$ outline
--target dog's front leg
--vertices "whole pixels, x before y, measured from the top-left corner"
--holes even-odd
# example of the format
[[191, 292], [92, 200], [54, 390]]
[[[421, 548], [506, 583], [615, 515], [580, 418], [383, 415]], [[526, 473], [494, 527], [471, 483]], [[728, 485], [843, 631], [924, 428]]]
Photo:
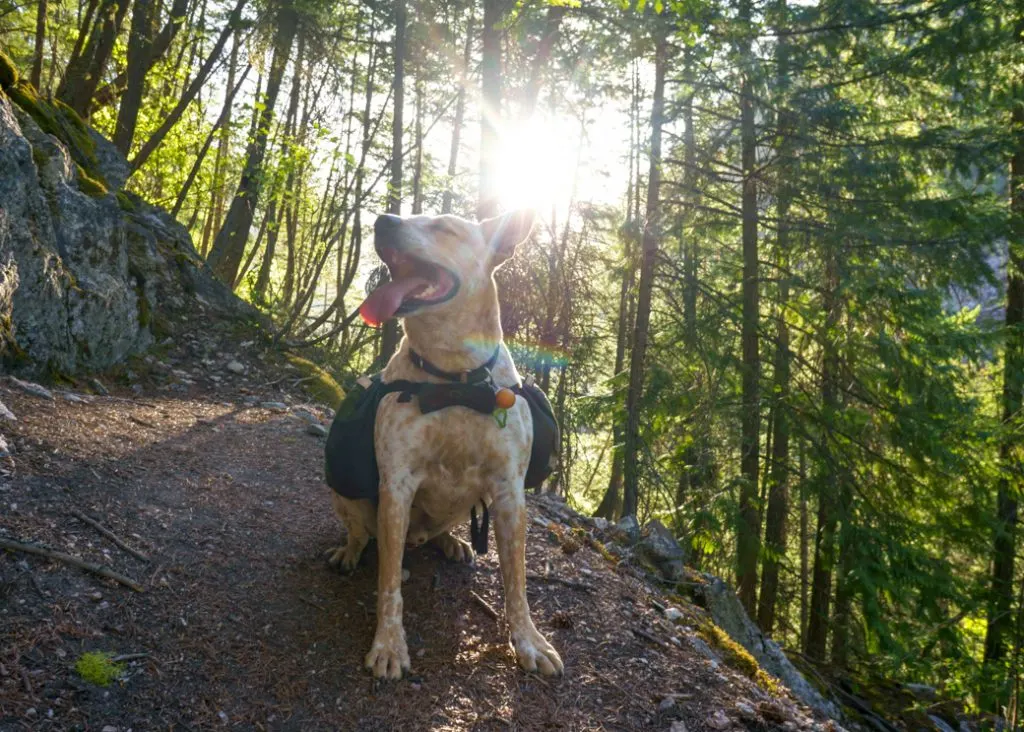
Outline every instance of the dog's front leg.
[[415, 489], [411, 476], [407, 474], [400, 479], [390, 481], [382, 480], [378, 510], [378, 559], [379, 567], [376, 634], [370, 651], [366, 657], [365, 664], [377, 678], [400, 679], [403, 672], [411, 667], [402, 620], [403, 604], [401, 593], [401, 566], [411, 507]]
[[509, 624], [511, 639], [519, 664], [527, 671], [538, 671], [545, 675], [562, 674], [563, 662], [555, 649], [536, 628], [532, 620], [526, 594], [525, 558], [526, 516], [524, 489], [520, 480], [517, 484], [510, 482], [499, 486], [489, 510], [494, 514], [496, 538], [504, 586], [506, 615]]

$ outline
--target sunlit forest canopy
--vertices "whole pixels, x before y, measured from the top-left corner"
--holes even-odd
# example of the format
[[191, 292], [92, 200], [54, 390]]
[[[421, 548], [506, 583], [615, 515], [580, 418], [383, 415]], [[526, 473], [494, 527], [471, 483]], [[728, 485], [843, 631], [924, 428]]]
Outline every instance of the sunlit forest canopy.
[[548, 485], [576, 507], [609, 520], [659, 520], [689, 547], [691, 566], [728, 578], [760, 628], [809, 661], [858, 674], [925, 683], [1016, 723], [1024, 633], [1024, 583], [1017, 512], [1021, 489], [1024, 316], [1024, 9], [1005, 0], [690, 0], [686, 2], [404, 0], [358, 3], [305, 0], [0, 0], [0, 70], [23, 101], [50, 100], [98, 128], [129, 160], [126, 190], [173, 212], [218, 277], [273, 318], [277, 342], [310, 350], [343, 381], [380, 368], [396, 349], [399, 327], [369, 328], [356, 311], [369, 290], [388, 276], [373, 251], [372, 222], [380, 212], [484, 218], [528, 206], [539, 213], [533, 235], [498, 274], [505, 338], [521, 370], [547, 391], [562, 429], [562, 467]]

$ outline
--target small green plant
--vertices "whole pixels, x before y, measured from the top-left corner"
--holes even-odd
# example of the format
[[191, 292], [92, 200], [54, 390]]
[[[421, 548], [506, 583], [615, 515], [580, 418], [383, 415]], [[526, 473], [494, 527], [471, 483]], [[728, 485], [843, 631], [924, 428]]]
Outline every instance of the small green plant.
[[123, 664], [114, 663], [112, 654], [94, 651], [82, 654], [77, 661], [75, 667], [78, 674], [87, 682], [100, 686], [106, 686], [120, 677], [123, 671]]

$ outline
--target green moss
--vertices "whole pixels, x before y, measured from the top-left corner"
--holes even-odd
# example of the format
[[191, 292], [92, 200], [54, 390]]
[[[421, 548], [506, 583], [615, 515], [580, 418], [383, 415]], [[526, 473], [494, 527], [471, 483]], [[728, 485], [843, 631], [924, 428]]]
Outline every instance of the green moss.
[[90, 176], [86, 170], [81, 166], [76, 164], [78, 176], [78, 186], [79, 190], [87, 195], [94, 197], [101, 197], [107, 195], [108, 191], [104, 183]]
[[50, 159], [48, 152], [41, 147], [33, 146], [32, 149], [32, 155], [34, 163], [37, 169], [41, 171], [48, 163]]
[[153, 315], [151, 306], [141, 286], [137, 290], [138, 321], [141, 328], [146, 328], [150, 326], [153, 320]]
[[700, 636], [721, 654], [724, 662], [730, 667], [754, 681], [760, 687], [771, 694], [778, 695], [782, 692], [779, 682], [772, 676], [764, 671], [753, 656], [712, 621], [708, 620], [699, 626], [698, 632]]
[[333, 376], [325, 370], [308, 360], [291, 353], [285, 353], [287, 360], [301, 372], [305, 379], [303, 386], [310, 396], [334, 409], [338, 407], [344, 399], [345, 393]]
[[27, 364], [29, 360], [28, 354], [18, 343], [15, 337], [12, 318], [9, 314], [5, 314], [0, 317], [0, 362], [3, 366], [13, 369]]
[[66, 146], [75, 162], [88, 173], [88, 177], [106, 186], [95, 155], [95, 144], [90, 134], [88, 126], [72, 109], [62, 102], [58, 101], [51, 103], [39, 97], [32, 86], [22, 81], [6, 90], [12, 101], [33, 119], [42, 131], [55, 137]]
[[19, 74], [11, 59], [0, 49], [0, 88], [7, 89], [17, 84], [19, 79]]
[[115, 193], [119, 206], [124, 212], [133, 213], [139, 210], [139, 204], [137, 198], [131, 194], [124, 191], [118, 191]]
[[112, 654], [101, 652], [88, 652], [79, 657], [74, 668], [84, 681], [101, 686], [106, 686], [120, 677], [123, 671], [123, 665], [112, 661]]

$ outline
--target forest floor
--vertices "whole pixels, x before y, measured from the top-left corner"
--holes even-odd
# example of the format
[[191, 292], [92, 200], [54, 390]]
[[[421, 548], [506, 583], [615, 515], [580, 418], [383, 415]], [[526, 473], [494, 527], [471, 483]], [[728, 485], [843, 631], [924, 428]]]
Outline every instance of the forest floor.
[[[0, 424], [10, 443], [10, 456], [0, 461], [0, 537], [41, 544], [111, 568], [137, 580], [146, 590], [140, 593], [50, 559], [18, 552], [0, 552], [0, 730], [391, 730], [633, 730], [824, 729], [792, 701], [768, 695], [744, 675], [699, 653], [683, 628], [667, 621], [653, 604], [659, 592], [637, 572], [614, 566], [589, 546], [567, 555], [540, 519], [530, 521], [528, 553], [530, 580], [529, 596], [537, 623], [563, 655], [565, 678], [542, 678], [517, 669], [502, 620], [490, 616], [487, 605], [503, 618], [500, 579], [494, 549], [471, 566], [450, 563], [430, 547], [406, 555], [405, 622], [414, 670], [400, 682], [374, 684], [362, 665], [374, 631], [376, 556], [372, 544], [359, 568], [348, 576], [331, 569], [322, 555], [340, 539], [322, 476], [323, 438], [310, 433], [313, 416], [329, 425], [328, 409], [308, 402], [282, 357], [230, 329], [205, 324], [202, 334], [185, 332], [127, 367], [103, 376], [111, 395], [86, 394], [89, 381], [53, 390], [53, 400], [25, 393], [14, 381], [0, 381], [0, 399], [17, 418]], [[81, 655], [94, 650], [126, 657], [121, 678], [105, 687], [85, 682], [74, 668]], [[90, 515], [150, 560], [133, 557], [72, 514]], [[542, 515], [542, 502], [530, 499], [531, 517]]]

